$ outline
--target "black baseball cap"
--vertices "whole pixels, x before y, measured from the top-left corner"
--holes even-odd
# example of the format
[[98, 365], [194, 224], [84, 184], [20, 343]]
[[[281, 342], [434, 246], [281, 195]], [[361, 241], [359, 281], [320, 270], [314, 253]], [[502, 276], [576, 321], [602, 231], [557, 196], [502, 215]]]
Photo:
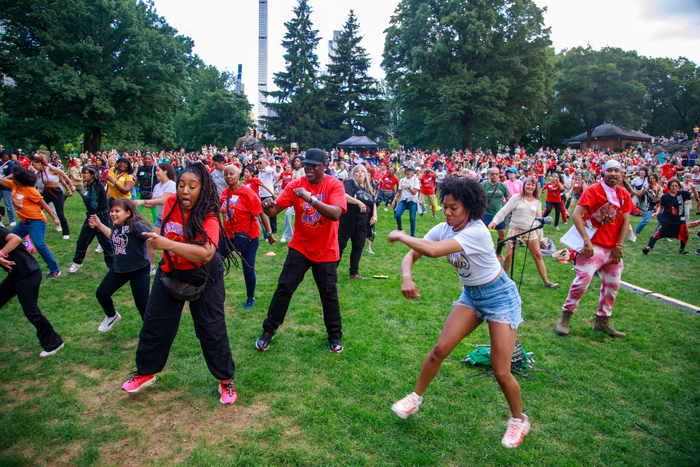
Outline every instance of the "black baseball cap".
[[305, 154], [305, 158], [301, 160], [301, 164], [314, 164], [319, 165], [327, 163], [327, 158], [324, 150], [316, 148], [312, 148], [307, 150]]

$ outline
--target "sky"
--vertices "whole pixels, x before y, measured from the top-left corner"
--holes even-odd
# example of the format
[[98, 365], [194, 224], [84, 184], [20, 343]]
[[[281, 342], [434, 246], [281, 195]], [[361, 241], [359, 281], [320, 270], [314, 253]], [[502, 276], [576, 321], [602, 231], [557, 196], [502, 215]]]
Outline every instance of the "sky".
[[[607, 46], [637, 51], [641, 56], [678, 58], [682, 56], [700, 65], [700, 0], [587, 0], [579, 3], [569, 0], [534, 0], [539, 7], [546, 8], [545, 25], [551, 29], [550, 37], [557, 52], [573, 47], [591, 45], [595, 50]], [[156, 12], [182, 35], [190, 37], [195, 42], [194, 51], [206, 64], [236, 74], [239, 63], [243, 65], [242, 80], [245, 92], [257, 116], [258, 38], [258, 0], [155, 0]], [[341, 30], [348, 17], [350, 9], [354, 10], [360, 26], [361, 44], [367, 51], [372, 61], [370, 74], [377, 79], [385, 77], [381, 65], [385, 31], [400, 0], [351, 0], [338, 3], [320, 0], [309, 0], [312, 20], [321, 40], [316, 51], [322, 68], [328, 63], [328, 44], [334, 30]], [[273, 90], [272, 75], [285, 67], [281, 42], [286, 30], [283, 24], [291, 19], [298, 0], [268, 0], [268, 89]]]

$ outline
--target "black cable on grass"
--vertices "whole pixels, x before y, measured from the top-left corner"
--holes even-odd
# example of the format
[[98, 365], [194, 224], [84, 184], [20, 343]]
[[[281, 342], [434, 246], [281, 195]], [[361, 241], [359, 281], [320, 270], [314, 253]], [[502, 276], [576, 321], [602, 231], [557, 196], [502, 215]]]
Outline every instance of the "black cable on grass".
[[[547, 383], [556, 383], [562, 381], [570, 381], [567, 377], [559, 375], [548, 370], [528, 369], [524, 372], [512, 369], [511, 373], [520, 377], [521, 380], [529, 379], [540, 382]], [[642, 425], [625, 413], [621, 411], [614, 406], [602, 395], [598, 392], [590, 388], [585, 388], [600, 398], [611, 408], [635, 424], [635, 425], [679, 451], [695, 459], [700, 459], [700, 457], [696, 456], [688, 451], [674, 444]], [[480, 373], [463, 378], [464, 381], [489, 377], [495, 381], [493, 375], [493, 371], [489, 368]], [[483, 389], [472, 386], [466, 385], [466, 389], [462, 387], [457, 383], [461, 380], [456, 380], [452, 382], [452, 386], [459, 390], [468, 393], [467, 389], [481, 390]], [[554, 379], [541, 379], [531, 374], [537, 372], [552, 375]], [[527, 402], [527, 406], [521, 410], [524, 412], [530, 408], [530, 404], [527, 399], [523, 398], [523, 402]], [[494, 401], [489, 401], [504, 409], [509, 410], [509, 407], [500, 404]]]
[[625, 413], [621, 411], [611, 404], [606, 398], [596, 391], [590, 388], [586, 388], [591, 392], [598, 396], [610, 406], [614, 410], [622, 415], [628, 419], [640, 428], [657, 438], [683, 453], [692, 457], [696, 459], [700, 459], [700, 458], [680, 447], [670, 442], [654, 432], [639, 423], [630, 417]]

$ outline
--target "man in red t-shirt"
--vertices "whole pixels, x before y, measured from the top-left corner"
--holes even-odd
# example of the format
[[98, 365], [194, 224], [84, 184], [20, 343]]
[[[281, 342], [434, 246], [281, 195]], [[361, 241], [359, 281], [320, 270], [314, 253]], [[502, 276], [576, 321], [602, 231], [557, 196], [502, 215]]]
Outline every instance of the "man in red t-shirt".
[[330, 350], [336, 353], [342, 352], [342, 324], [337, 289], [337, 264], [339, 260], [338, 228], [340, 215], [347, 211], [344, 185], [333, 176], [326, 176], [325, 171], [328, 165], [325, 151], [314, 148], [308, 150], [302, 162], [306, 176], [291, 181], [275, 201], [271, 197], [262, 201], [262, 206], [267, 216], [273, 216], [288, 208], [293, 208], [296, 214], [293, 235], [289, 243], [289, 250], [263, 325], [263, 331], [256, 343], [256, 349], [266, 351], [277, 330], [284, 320], [293, 294], [310, 268], [319, 291], [323, 309]]
[[[601, 279], [601, 292], [593, 329], [615, 337], [625, 337], [624, 333], [617, 331], [608, 323], [619, 287], [623, 264], [622, 260], [624, 241], [627, 235], [631, 211], [633, 207], [631, 196], [619, 183], [622, 176], [620, 163], [610, 159], [603, 167], [604, 180], [590, 186], [582, 194], [572, 216], [573, 222], [584, 243], [583, 249], [576, 257], [574, 268], [576, 275], [562, 309], [562, 315], [556, 326], [556, 333], [563, 336], [568, 335], [570, 318], [576, 311], [580, 300], [586, 291], [593, 276], [597, 273]], [[584, 215], [590, 220], [593, 227], [598, 229], [591, 239], [584, 226]]]
[[432, 217], [437, 219], [436, 212], [435, 187], [434, 184], [437, 177], [434, 171], [429, 168], [425, 168], [420, 178], [420, 194], [418, 211], [421, 216], [427, 211], [427, 207], [425, 203], [426, 199], [432, 210]]

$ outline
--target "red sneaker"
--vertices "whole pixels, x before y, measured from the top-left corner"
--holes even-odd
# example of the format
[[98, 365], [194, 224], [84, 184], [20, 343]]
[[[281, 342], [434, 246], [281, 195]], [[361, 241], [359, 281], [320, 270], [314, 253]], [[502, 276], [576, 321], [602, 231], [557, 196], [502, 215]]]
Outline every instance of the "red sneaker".
[[123, 390], [130, 393], [137, 393], [142, 389], [151, 385], [156, 381], [156, 375], [143, 375], [133, 374], [122, 386]]
[[233, 404], [237, 399], [237, 394], [234, 387], [233, 383], [229, 380], [228, 382], [219, 382], [218, 390], [221, 395], [220, 402], [222, 404]]

